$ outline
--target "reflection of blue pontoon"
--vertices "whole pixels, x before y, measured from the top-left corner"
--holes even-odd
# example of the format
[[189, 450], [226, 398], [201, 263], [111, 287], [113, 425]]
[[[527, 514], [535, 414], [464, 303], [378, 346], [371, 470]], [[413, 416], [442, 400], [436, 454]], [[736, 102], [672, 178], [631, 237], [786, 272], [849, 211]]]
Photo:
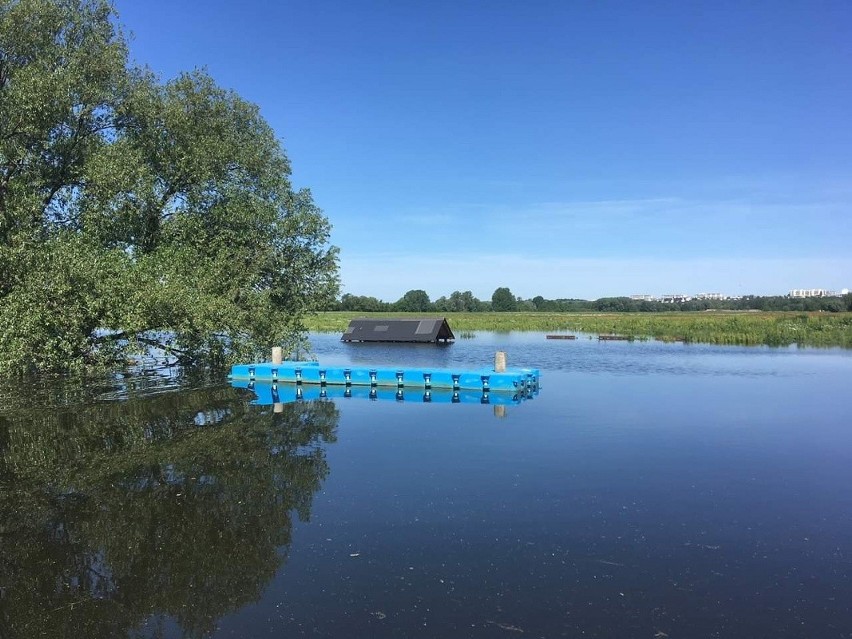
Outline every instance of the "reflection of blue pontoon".
[[476, 391], [441, 389], [412, 388], [408, 387], [325, 385], [286, 383], [275, 383], [267, 381], [253, 381], [242, 379], [233, 379], [231, 383], [233, 387], [251, 390], [258, 398], [251, 403], [258, 405], [270, 405], [304, 400], [333, 399], [344, 399], [355, 398], [386, 401], [399, 401], [423, 403], [467, 403], [499, 405], [518, 404], [527, 399], [531, 399], [538, 391], [537, 386], [524, 388], [515, 393], [504, 391]]
[[494, 404], [499, 405], [518, 403], [535, 395], [539, 386], [539, 369], [508, 369], [502, 372], [486, 369], [471, 370], [451, 369], [334, 367], [321, 366], [318, 362], [286, 361], [279, 364], [265, 363], [233, 365], [230, 376], [233, 386], [252, 390], [258, 395], [258, 404], [272, 404], [307, 399], [363, 397], [363, 398], [429, 402]]

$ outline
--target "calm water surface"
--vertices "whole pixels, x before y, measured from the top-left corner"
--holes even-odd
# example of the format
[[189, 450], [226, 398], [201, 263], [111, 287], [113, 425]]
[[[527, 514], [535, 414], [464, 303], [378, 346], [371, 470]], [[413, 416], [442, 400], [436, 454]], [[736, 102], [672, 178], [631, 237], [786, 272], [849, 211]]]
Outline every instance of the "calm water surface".
[[491, 405], [377, 401], [358, 398], [287, 403], [281, 412], [251, 404], [254, 395], [217, 380], [147, 376], [94, 380], [84, 389], [47, 380], [0, 390], [0, 637], [651, 637], [852, 637], [852, 352], [703, 346], [649, 342], [545, 341], [542, 333], [480, 334], [447, 347], [340, 344], [335, 336], [314, 336], [314, 353], [326, 364], [483, 366], [498, 348], [507, 351], [510, 365], [542, 368], [542, 391], [533, 399], [500, 410]]

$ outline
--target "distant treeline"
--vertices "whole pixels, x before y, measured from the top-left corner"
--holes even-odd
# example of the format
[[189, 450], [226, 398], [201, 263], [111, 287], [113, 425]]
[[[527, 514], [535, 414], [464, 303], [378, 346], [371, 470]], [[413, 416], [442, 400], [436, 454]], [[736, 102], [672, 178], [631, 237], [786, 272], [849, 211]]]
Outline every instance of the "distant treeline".
[[852, 311], [852, 293], [839, 297], [819, 297], [797, 298], [786, 296], [745, 296], [739, 299], [717, 300], [698, 299], [682, 302], [670, 302], [635, 300], [628, 297], [607, 297], [594, 300], [570, 299], [546, 299], [540, 295], [528, 300], [514, 296], [508, 288], [502, 287], [495, 290], [491, 300], [479, 300], [469, 291], [457, 291], [432, 301], [424, 290], [411, 290], [394, 302], [387, 302], [374, 297], [345, 294], [326, 310], [370, 312], [485, 312], [493, 311], [600, 312], [656, 312], [724, 310], [795, 311], [816, 311], [835, 312]]

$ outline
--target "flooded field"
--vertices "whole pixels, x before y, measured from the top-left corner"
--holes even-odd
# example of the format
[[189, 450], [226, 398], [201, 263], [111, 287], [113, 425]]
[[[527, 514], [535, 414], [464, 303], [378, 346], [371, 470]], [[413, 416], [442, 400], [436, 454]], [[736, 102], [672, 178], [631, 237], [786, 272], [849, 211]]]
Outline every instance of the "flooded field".
[[518, 403], [424, 402], [419, 394], [373, 399], [360, 394], [261, 405], [252, 392], [213, 378], [149, 375], [93, 380], [83, 388], [46, 379], [0, 388], [0, 637], [649, 637], [852, 637], [852, 404], [849, 400], [852, 351], [722, 347], [647, 342], [547, 341], [542, 333], [479, 333], [447, 347], [343, 344], [332, 334], [313, 338], [315, 355], [326, 364], [481, 366], [505, 349], [511, 365], [541, 368], [541, 392]]

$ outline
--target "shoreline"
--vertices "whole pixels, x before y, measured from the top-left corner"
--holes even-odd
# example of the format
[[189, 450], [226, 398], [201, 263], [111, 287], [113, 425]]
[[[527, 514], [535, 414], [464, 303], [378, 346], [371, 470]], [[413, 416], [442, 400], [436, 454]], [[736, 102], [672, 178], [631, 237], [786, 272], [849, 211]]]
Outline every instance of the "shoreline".
[[457, 339], [473, 331], [578, 332], [601, 335], [619, 335], [638, 340], [645, 339], [726, 345], [810, 346], [852, 348], [852, 312], [829, 313], [825, 312], [768, 311], [682, 311], [662, 313], [624, 312], [521, 312], [405, 313], [391, 312], [369, 313], [350, 311], [323, 311], [304, 319], [308, 331], [326, 333], [343, 332], [351, 319], [362, 317], [446, 317]]

